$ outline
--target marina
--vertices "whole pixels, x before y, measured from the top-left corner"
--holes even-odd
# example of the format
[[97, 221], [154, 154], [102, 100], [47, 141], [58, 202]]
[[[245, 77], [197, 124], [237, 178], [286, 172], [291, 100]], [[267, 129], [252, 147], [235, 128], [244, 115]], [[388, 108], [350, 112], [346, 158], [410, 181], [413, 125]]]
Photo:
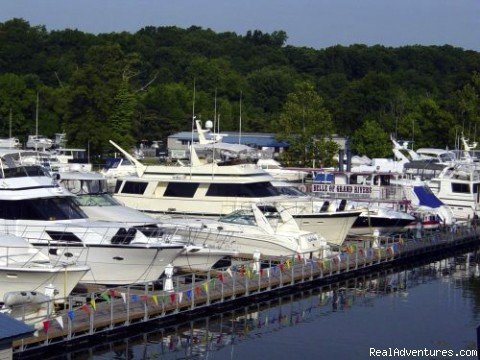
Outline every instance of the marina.
[[96, 293], [87, 293], [82, 304], [78, 303], [78, 296], [68, 298], [69, 310], [52, 314], [35, 336], [20, 341], [14, 344], [17, 354], [26, 354], [30, 352], [47, 351], [51, 348], [92, 340], [100, 334], [107, 334], [125, 330], [152, 321], [173, 321], [177, 317], [206, 311], [211, 312], [238, 302], [265, 299], [300, 288], [316, 285], [326, 285], [340, 280], [345, 281], [359, 275], [364, 275], [390, 267], [437, 256], [443, 257], [450, 252], [463, 252], [478, 247], [478, 235], [480, 230], [471, 226], [464, 226], [444, 233], [433, 233], [429, 236], [410, 240], [400, 238], [384, 240], [382, 245], [376, 248], [355, 248], [353, 243], [348, 250], [332, 257], [317, 261], [313, 259], [306, 260], [293, 257], [265, 263], [246, 263], [225, 269], [218, 269], [209, 272], [199, 280], [195, 274], [178, 275], [163, 280], [163, 290], [158, 291], [149, 284], [105, 289]]

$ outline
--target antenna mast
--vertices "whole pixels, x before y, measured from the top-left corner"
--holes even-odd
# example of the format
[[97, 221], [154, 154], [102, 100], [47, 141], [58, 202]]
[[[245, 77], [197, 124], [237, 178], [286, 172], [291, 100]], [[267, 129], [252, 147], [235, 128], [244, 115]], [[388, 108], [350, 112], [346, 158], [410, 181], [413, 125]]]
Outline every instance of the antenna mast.
[[36, 117], [35, 115], [36, 125], [35, 133], [36, 137], [35, 146], [35, 151], [37, 151], [38, 143], [38, 126], [39, 108], [39, 93], [37, 90], [36, 103]]
[[241, 144], [242, 130], [242, 90], [240, 93], [239, 110], [239, 144]]

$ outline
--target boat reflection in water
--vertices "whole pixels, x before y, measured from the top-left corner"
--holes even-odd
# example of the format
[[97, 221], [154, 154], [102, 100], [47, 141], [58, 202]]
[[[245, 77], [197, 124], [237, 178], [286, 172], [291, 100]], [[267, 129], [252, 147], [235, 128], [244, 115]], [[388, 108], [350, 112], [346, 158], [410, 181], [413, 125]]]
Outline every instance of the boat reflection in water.
[[[345, 359], [353, 358], [367, 359], [369, 347], [383, 348], [394, 347], [444, 349], [456, 348], [463, 349], [475, 349], [475, 328], [480, 320], [480, 272], [475, 256], [446, 259], [426, 265], [394, 272], [389, 270], [367, 277], [360, 277], [344, 283], [304, 291], [211, 316], [159, 328], [159, 324], [153, 324], [140, 335], [109, 341], [107, 337], [102, 344], [63, 355], [70, 359], [96, 358], [101, 359], [226, 359], [263, 358], [288, 359], [302, 357], [306, 359], [316, 358], [320, 351], [328, 358]], [[453, 318], [457, 319], [459, 331], [452, 323]], [[430, 316], [428, 309], [436, 312], [437, 316]], [[445, 323], [450, 325], [441, 331]], [[401, 318], [406, 318], [406, 323], [402, 322]]]

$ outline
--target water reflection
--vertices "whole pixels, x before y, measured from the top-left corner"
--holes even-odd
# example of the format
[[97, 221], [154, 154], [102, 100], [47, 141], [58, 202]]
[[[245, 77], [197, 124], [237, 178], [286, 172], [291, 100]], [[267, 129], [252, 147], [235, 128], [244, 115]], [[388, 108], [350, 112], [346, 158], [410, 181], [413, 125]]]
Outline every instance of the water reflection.
[[[257, 303], [231, 311], [178, 324], [174, 327], [152, 329], [141, 334], [120, 339], [101, 339], [102, 343], [95, 347], [50, 358], [91, 359], [242, 359], [248, 357], [252, 359], [262, 354], [270, 354], [276, 358], [291, 358], [292, 354], [288, 355], [281, 352], [287, 345], [298, 351], [294, 357], [311, 358], [317, 343], [326, 353], [327, 357], [348, 358], [357, 353], [356, 358], [367, 358], [368, 340], [375, 344], [382, 344], [391, 341], [413, 346], [424, 344], [437, 347], [459, 346], [472, 348], [475, 335], [472, 331], [478, 322], [480, 313], [480, 274], [479, 267], [480, 257], [475, 253], [464, 256], [447, 259], [411, 269], [405, 269], [395, 272], [391, 270], [357, 278], [347, 282], [301, 292], [266, 302]], [[464, 312], [465, 308], [473, 311], [469, 321], [471, 328], [465, 329], [456, 343], [448, 342], [441, 333], [431, 334], [437, 325], [442, 326], [441, 320], [449, 323], [458, 319], [457, 311]], [[390, 315], [410, 317], [418, 311], [418, 323], [410, 324], [412, 328], [399, 330], [402, 335], [392, 340], [387, 336], [389, 331], [395, 333], [394, 326], [407, 327], [392, 317], [390, 323]], [[421, 320], [421, 312], [426, 309], [437, 305], [446, 312]], [[425, 326], [425, 339], [419, 339], [414, 329], [418, 326]], [[352, 348], [341, 352], [345, 343]], [[406, 331], [410, 332], [415, 341], [409, 338]], [[331, 340], [339, 343], [329, 347]], [[466, 300], [459, 302], [457, 295]], [[337, 317], [338, 321], [325, 321]], [[375, 339], [369, 338], [369, 331]], [[416, 295], [410, 300], [411, 293]]]

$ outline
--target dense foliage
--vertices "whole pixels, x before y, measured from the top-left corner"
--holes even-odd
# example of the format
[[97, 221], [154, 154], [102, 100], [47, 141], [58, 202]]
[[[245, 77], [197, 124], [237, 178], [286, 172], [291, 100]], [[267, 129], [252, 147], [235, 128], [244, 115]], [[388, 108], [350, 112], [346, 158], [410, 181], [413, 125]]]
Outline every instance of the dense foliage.
[[333, 132], [350, 137], [357, 151], [372, 156], [389, 155], [388, 136], [393, 133], [400, 139], [415, 140], [415, 146], [455, 146], [455, 136], [463, 132], [474, 138], [480, 121], [480, 76], [474, 72], [480, 70], [480, 53], [450, 46], [409, 46], [394, 48], [361, 45], [335, 46], [320, 50], [302, 47], [286, 46], [287, 34], [281, 30], [268, 35], [257, 30], [241, 35], [229, 32], [219, 33], [193, 26], [187, 29], [172, 27], [146, 27], [133, 34], [127, 32], [94, 35], [75, 30], [49, 31], [20, 19], [14, 19], [0, 24], [0, 136], [7, 136], [9, 127], [9, 115], [11, 111], [13, 133], [22, 139], [34, 131], [36, 93], [40, 98], [40, 133], [50, 136], [55, 132], [66, 131], [72, 146], [89, 146], [92, 152], [100, 153], [110, 148], [107, 139], [113, 139], [127, 146], [141, 139], [164, 140], [169, 134], [191, 128], [193, 83], [196, 83], [195, 114], [203, 120], [214, 118], [215, 92], [222, 131], [238, 130], [239, 100], [242, 92], [242, 131], [273, 131], [293, 142], [290, 157], [305, 164], [315, 157], [326, 164], [333, 149], [328, 142], [310, 140], [327, 138]]

